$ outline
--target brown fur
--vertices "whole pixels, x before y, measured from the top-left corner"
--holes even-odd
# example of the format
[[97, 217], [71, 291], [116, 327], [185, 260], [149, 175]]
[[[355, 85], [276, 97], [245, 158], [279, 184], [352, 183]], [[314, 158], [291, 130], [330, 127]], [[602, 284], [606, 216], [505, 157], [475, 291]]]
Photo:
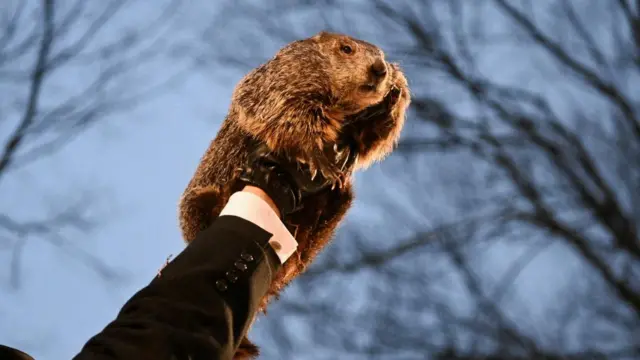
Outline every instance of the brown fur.
[[[280, 50], [275, 57], [246, 75], [235, 88], [229, 112], [218, 133], [203, 157], [180, 202], [180, 222], [185, 241], [190, 242], [217, 217], [235, 187], [236, 169], [242, 166], [247, 158], [249, 139], [253, 137], [265, 142], [271, 149], [320, 169], [329, 179], [343, 179], [344, 185], [305, 199], [303, 209], [287, 218], [286, 222], [299, 244], [297, 252], [288, 260], [276, 275], [269, 292], [262, 300], [260, 310], [264, 311], [269, 300], [276, 295], [294, 278], [302, 272], [329, 241], [352, 202], [351, 172], [381, 159], [391, 152], [400, 134], [410, 98], [407, 81], [397, 65], [386, 63], [387, 73], [375, 90], [364, 90], [362, 86], [372, 82], [371, 68], [375, 61], [384, 60], [384, 53], [372, 44], [340, 34], [322, 32], [310, 38], [293, 42]], [[357, 159], [353, 168], [344, 175], [322, 150], [326, 144], [333, 144], [339, 141], [351, 143], [357, 151]], [[258, 349], [245, 338], [234, 358], [239, 360], [256, 357]], [[394, 104], [383, 101], [392, 87], [400, 90], [400, 96]], [[340, 49], [349, 46], [353, 50], [349, 55]]]

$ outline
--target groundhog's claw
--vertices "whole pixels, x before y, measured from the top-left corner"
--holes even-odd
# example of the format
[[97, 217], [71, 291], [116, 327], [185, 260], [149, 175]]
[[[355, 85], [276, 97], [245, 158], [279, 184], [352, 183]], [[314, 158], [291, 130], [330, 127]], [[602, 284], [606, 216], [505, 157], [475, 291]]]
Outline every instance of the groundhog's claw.
[[350, 147], [346, 146], [341, 147], [337, 144], [325, 148], [323, 152], [318, 151], [317, 155], [313, 159], [314, 168], [319, 168], [321, 175], [331, 184], [331, 188], [333, 191], [336, 187], [341, 189], [345, 186], [347, 177], [348, 177], [351, 170], [351, 167], [355, 161], [355, 156]]
[[323, 150], [316, 148], [312, 154], [307, 157], [309, 169], [311, 174], [311, 179], [314, 180], [319, 172], [322, 178], [329, 183], [334, 183], [343, 171], [336, 162], [335, 159], [332, 160], [333, 155], [331, 151]]
[[388, 96], [389, 96], [389, 102], [390, 106], [394, 106], [397, 102], [401, 94], [401, 89], [400, 89], [395, 86], [391, 89], [391, 90]]

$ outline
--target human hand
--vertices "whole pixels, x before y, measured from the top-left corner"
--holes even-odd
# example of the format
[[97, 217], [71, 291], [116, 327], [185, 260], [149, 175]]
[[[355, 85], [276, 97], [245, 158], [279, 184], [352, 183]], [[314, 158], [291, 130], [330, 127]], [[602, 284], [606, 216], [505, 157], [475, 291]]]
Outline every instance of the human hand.
[[278, 207], [268, 194], [263, 190], [257, 187], [249, 185], [245, 185], [240, 191], [250, 193], [255, 195], [264, 201], [276, 214], [279, 218], [281, 216], [280, 211]]
[[351, 150], [345, 146], [331, 145], [324, 155], [331, 156], [336, 166], [342, 173], [334, 172], [329, 175], [315, 167], [307, 165], [312, 162], [303, 162], [293, 159], [282, 154], [275, 154], [264, 144], [256, 143], [256, 147], [249, 155], [246, 166], [240, 170], [239, 180], [246, 185], [251, 185], [259, 188], [266, 192], [276, 205], [282, 218], [302, 208], [304, 198], [335, 186], [343, 181], [341, 178], [352, 164], [354, 160], [351, 156]]

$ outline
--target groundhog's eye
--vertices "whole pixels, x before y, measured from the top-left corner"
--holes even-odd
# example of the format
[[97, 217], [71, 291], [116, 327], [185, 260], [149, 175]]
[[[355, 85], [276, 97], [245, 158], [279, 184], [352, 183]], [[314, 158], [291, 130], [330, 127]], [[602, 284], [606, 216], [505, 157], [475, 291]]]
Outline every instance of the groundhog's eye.
[[347, 54], [351, 54], [353, 51], [353, 50], [350, 46], [346, 45], [342, 45], [340, 49], [343, 53]]

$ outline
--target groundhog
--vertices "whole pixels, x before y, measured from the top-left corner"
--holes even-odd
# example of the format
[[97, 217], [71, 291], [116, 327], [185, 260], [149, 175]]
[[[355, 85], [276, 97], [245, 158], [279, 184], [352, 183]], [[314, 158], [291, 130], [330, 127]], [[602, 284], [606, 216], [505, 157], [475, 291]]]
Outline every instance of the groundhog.
[[[345, 35], [323, 31], [312, 37], [290, 43], [283, 48], [270, 60], [247, 74], [235, 87], [229, 111], [218, 133], [201, 160], [180, 201], [180, 223], [185, 241], [190, 242], [217, 217], [233, 191], [238, 190], [238, 169], [243, 167], [256, 140], [275, 153], [282, 154], [320, 173], [335, 184], [326, 190], [304, 199], [302, 209], [286, 217], [285, 223], [298, 243], [298, 249], [276, 275], [269, 291], [261, 303], [260, 310], [264, 312], [269, 299], [278, 295], [282, 288], [303, 271], [332, 237], [335, 229], [343, 218], [353, 199], [351, 178], [354, 171], [382, 159], [391, 152], [398, 139], [405, 120], [405, 113], [411, 99], [407, 81], [397, 64], [386, 62], [384, 52], [375, 45]], [[244, 338], [233, 359], [249, 359], [258, 355], [257, 347]], [[344, 168], [345, 158], [353, 159], [348, 167]], [[334, 154], [326, 149], [335, 149]]]

